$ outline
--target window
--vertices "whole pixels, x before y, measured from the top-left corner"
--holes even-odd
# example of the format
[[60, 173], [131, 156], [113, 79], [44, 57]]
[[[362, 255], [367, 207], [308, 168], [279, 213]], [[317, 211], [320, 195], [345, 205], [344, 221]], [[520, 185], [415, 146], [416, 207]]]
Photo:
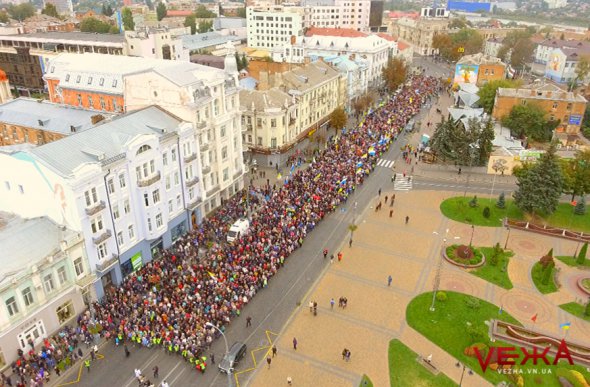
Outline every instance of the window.
[[48, 293], [52, 292], [55, 288], [54, 281], [53, 283], [53, 278], [52, 274], [49, 274], [45, 276], [43, 280], [45, 292]]
[[104, 78], [101, 77], [99, 81], [99, 85], [102, 86], [104, 85]]
[[123, 233], [121, 232], [117, 232], [117, 242], [119, 246], [120, 244], [120, 246], [124, 244], [124, 242]]
[[84, 269], [83, 262], [81, 257], [80, 257], [74, 260], [74, 267], [76, 274], [77, 277], [82, 276], [80, 275], [84, 274]]
[[86, 206], [89, 207], [98, 202], [97, 193], [96, 188], [92, 188], [92, 189], [85, 191], [85, 196]]
[[174, 174], [174, 182], [175, 186], [178, 186], [180, 182], [179, 181], [179, 173], [177, 170]]
[[161, 228], [163, 226], [162, 215], [163, 214], [157, 214], [155, 218], [156, 220], [156, 226], [157, 228]]
[[112, 83], [112, 87], [116, 87], [118, 82], [117, 79], [114, 79]]
[[24, 189], [23, 185], [19, 185], [18, 188], [19, 186], [19, 192], [20, 194], [24, 194]]
[[271, 148], [276, 148], [277, 146], [277, 138], [271, 138]]
[[144, 203], [146, 207], [149, 206], [149, 197], [148, 193], [144, 193]]
[[229, 179], [229, 169], [227, 168], [226, 167], [223, 171], [223, 180], [226, 181]]
[[122, 174], [120, 175], [119, 176], [119, 180], [120, 188], [125, 188], [126, 186], [126, 181], [125, 176], [126, 175]]
[[87, 100], [88, 98], [88, 103], [89, 107], [93, 107], [93, 100], [91, 95], [88, 95]]
[[113, 218], [116, 220], [120, 218], [120, 213], [118, 204], [115, 204], [113, 207]]
[[567, 106], [567, 110], [569, 110], [567, 111], [572, 110], [572, 103], [568, 103]]
[[228, 153], [227, 150], [227, 146], [224, 146], [222, 149], [222, 160], [226, 160], [227, 158]]
[[134, 229], [133, 225], [129, 225], [131, 226], [128, 226], [128, 236], [130, 240], [133, 240], [135, 238]]
[[74, 309], [71, 301], [67, 301], [67, 302], [63, 304], [56, 309], [56, 315], [57, 313], [59, 323], [61, 324], [65, 322], [69, 319], [74, 316]]
[[23, 289], [21, 293], [25, 306], [27, 307], [31, 306], [34, 302], [33, 296], [31, 291], [30, 287], [26, 287], [28, 288]]
[[93, 78], [91, 75], [90, 77], [88, 77], [87, 85], [88, 83], [88, 85], [92, 84]]
[[174, 163], [176, 160], [176, 149], [172, 149], [171, 152], [171, 158]]
[[136, 169], [136, 177], [138, 181], [142, 179], [141, 166], [137, 166]]
[[167, 152], [164, 152], [162, 156], [163, 164], [165, 166], [169, 165], [168, 164], [168, 157]]
[[105, 259], [108, 253], [106, 243], [103, 243], [97, 246], [97, 252], [99, 259]]
[[130, 212], [130, 203], [129, 199], [125, 199], [124, 202], [124, 212], [125, 214], [129, 214]]
[[80, 83], [81, 79], [81, 75], [78, 75], [76, 78], [76, 83]]
[[176, 203], [177, 207], [180, 207], [181, 205], [181, 196], [179, 195], [177, 195], [176, 199]]
[[5, 187], [8, 192], [9, 190], [10, 192], [11, 188], [10, 182], [6, 181], [5, 182]]
[[143, 176], [146, 177], [147, 177], [149, 173], [148, 172], [148, 163], [144, 163], [142, 167], [143, 171]]
[[82, 104], [82, 95], [78, 94], [77, 96], [77, 100], [78, 106], [81, 106]]
[[171, 199], [168, 201], [168, 205], [169, 213], [172, 213], [173, 211], [173, 200]]
[[220, 130], [221, 137], [225, 137], [226, 133], [226, 127], [227, 126], [223, 125]]
[[262, 137], [257, 137], [257, 144], [258, 146], [262, 146]]
[[91, 228], [93, 233], [95, 234], [103, 229], [103, 225], [102, 216], [99, 216], [91, 220]]
[[101, 96], [99, 99], [100, 105], [100, 109], [102, 110], [106, 110], [106, 104], [104, 98]]
[[154, 204], [159, 203], [160, 199], [159, 189], [157, 189], [153, 191], [152, 196]]
[[147, 220], [148, 227], [148, 231], [151, 232], [152, 230], [152, 223], [151, 218], [148, 217]]
[[277, 124], [276, 126], [276, 119], [271, 119], [271, 128], [276, 128]]
[[165, 188], [166, 190], [170, 190], [171, 186], [171, 180], [170, 175], [166, 175], [165, 180]]
[[113, 194], [115, 192], [115, 188], [114, 181], [112, 178], [107, 181], [108, 194]]
[[5, 301], [8, 312], [11, 317], [19, 313], [19, 310], [16, 301], [15, 297], [14, 296], [9, 298]]
[[59, 268], [57, 272], [58, 272], [58, 280], [60, 285], [62, 285], [67, 282], [67, 275], [66, 270], [64, 266], [63, 266]]
[[70, 74], [67, 74], [65, 78], [65, 81], [68, 82], [70, 78]]
[[558, 102], [554, 102], [552, 106], [552, 109], [555, 110], [558, 108]]
[[156, 161], [152, 160], [150, 162], [150, 173], [153, 174], [155, 173], [155, 162]]

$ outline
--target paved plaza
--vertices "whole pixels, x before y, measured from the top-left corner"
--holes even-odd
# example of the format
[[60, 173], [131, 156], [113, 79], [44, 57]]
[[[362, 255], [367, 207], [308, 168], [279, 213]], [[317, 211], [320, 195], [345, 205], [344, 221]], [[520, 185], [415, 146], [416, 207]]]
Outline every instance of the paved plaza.
[[[358, 386], [363, 374], [367, 374], [377, 386], [389, 386], [389, 373], [387, 356], [388, 342], [397, 337], [421, 356], [432, 355], [433, 364], [457, 383], [461, 375], [454, 358], [409, 327], [405, 321], [405, 308], [414, 296], [431, 290], [445, 230], [449, 229], [448, 238], [460, 237], [459, 242], [468, 243], [472, 227], [443, 218], [439, 210], [440, 201], [457, 194], [450, 192], [410, 191], [396, 194], [393, 218], [389, 217], [389, 204], [377, 213], [373, 208], [380, 200], [376, 197], [359, 218], [359, 227], [355, 233], [353, 246], [349, 249], [347, 239], [342, 242], [343, 261], [326, 262], [324, 273], [305, 297], [275, 341], [278, 351], [270, 366], [260, 364], [254, 372], [238, 375], [239, 383], [258, 387], [287, 385], [287, 376], [292, 377], [294, 386]], [[563, 285], [557, 293], [541, 296], [534, 287], [530, 275], [531, 266], [553, 246], [555, 255], [573, 254], [577, 243], [563, 239], [546, 237], [532, 233], [512, 230], [508, 245], [515, 253], [508, 270], [515, 288], [508, 291], [472, 275], [457, 267], [443, 263], [440, 289], [466, 293], [499, 305], [528, 327], [532, 324], [530, 318], [537, 313], [536, 328], [551, 332], [560, 337], [559, 324], [569, 320], [573, 323], [568, 338], [582, 342], [590, 336], [590, 325], [560, 310], [557, 305], [583, 298], [571, 283], [577, 272], [558, 261], [559, 277]], [[508, 232], [502, 228], [476, 227], [473, 244], [477, 246], [491, 246], [497, 242], [504, 243]], [[490, 384], [478, 375], [464, 377], [463, 386], [482, 386]], [[309, 301], [318, 301], [318, 313], [315, 317], [308, 308]], [[345, 362], [341, 356], [343, 347], [351, 351], [351, 362]], [[345, 310], [338, 307], [338, 300], [342, 295], [349, 300]], [[394, 278], [391, 287], [386, 286], [388, 274]], [[298, 342], [297, 350], [293, 349], [292, 341], [295, 336]], [[330, 307], [330, 298], [335, 298], [336, 306]], [[409, 225], [405, 224], [405, 215], [410, 215]], [[381, 195], [391, 197], [392, 193], [383, 191]]]

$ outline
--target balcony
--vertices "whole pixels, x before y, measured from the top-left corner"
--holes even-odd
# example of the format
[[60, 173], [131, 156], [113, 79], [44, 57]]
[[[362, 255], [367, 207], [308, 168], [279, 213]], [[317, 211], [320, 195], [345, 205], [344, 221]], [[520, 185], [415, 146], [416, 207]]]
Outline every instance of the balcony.
[[206, 128], [207, 124], [207, 122], [203, 121], [202, 121], [197, 124], [197, 129], [202, 129]]
[[211, 172], [211, 166], [209, 165], [207, 165], [202, 167], [202, 173], [205, 174], [209, 174], [207, 173]]
[[192, 154], [184, 157], [184, 161], [185, 163], [189, 163], [197, 159], [197, 154], [195, 153]]
[[243, 173], [243, 171], [241, 170], [239, 170], [235, 172], [233, 176], [234, 180], [235, 179], [242, 175]]
[[200, 150], [203, 151], [207, 151], [209, 148], [209, 144], [208, 142], [206, 143], [201, 143], [200, 146]]
[[159, 181], [161, 177], [161, 176], [160, 172], [157, 172], [157, 174], [150, 178], [142, 180], [138, 180], [138, 186], [141, 187], [147, 187]]
[[97, 237], [93, 238], [93, 242], [97, 245], [103, 242], [112, 236], [112, 234], [110, 230], [105, 230], [102, 234]]
[[101, 261], [101, 262], [96, 264], [96, 271], [99, 276], [105, 273], [118, 263], [118, 260], [119, 256], [115, 254], [113, 254], [110, 258], [102, 260]]
[[193, 179], [187, 181], [186, 183], [187, 187], [191, 187], [195, 185], [199, 182], [199, 178], [198, 177], [194, 177]]
[[96, 203], [91, 207], [86, 208], [85, 211], [88, 216], [90, 216], [94, 215], [100, 211], [101, 211], [106, 208], [106, 205], [104, 201], [100, 201]]
[[219, 185], [216, 185], [214, 186], [206, 192], [208, 198], [212, 196], [217, 192], [219, 191], [220, 187]]
[[196, 207], [201, 203], [202, 203], [202, 198], [199, 196], [198, 196], [193, 199], [193, 200], [188, 203], [188, 207], [191, 211], [192, 210]]

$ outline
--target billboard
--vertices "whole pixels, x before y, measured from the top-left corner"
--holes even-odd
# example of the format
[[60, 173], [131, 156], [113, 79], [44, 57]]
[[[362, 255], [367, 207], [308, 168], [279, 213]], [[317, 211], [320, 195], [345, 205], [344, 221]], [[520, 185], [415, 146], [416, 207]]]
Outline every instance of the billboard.
[[142, 255], [142, 254], [143, 253], [139, 252], [137, 253], [131, 257], [131, 264], [134, 272], [135, 271], [139, 269], [143, 266]]
[[582, 115], [570, 115], [568, 124], [573, 125], [581, 125], [582, 119]]
[[469, 83], [476, 84], [478, 76], [479, 65], [457, 64], [454, 78], [453, 82], [456, 84]]
[[477, 13], [480, 12], [492, 12], [492, 2], [478, 2], [456, 1], [448, 1], [447, 8], [450, 12], [451, 10], [460, 11]]

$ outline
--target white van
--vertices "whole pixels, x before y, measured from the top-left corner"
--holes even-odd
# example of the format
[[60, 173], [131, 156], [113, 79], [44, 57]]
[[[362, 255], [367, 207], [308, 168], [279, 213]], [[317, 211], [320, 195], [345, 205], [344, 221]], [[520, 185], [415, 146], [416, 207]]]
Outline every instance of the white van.
[[227, 236], [227, 240], [228, 242], [232, 242], [242, 236], [247, 234], [249, 229], [249, 220], [247, 219], [239, 219], [231, 226]]

